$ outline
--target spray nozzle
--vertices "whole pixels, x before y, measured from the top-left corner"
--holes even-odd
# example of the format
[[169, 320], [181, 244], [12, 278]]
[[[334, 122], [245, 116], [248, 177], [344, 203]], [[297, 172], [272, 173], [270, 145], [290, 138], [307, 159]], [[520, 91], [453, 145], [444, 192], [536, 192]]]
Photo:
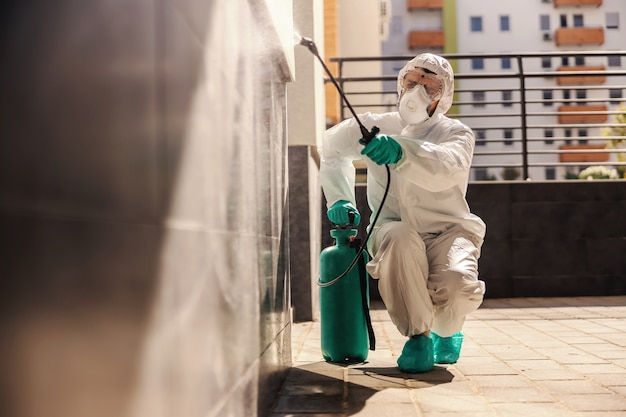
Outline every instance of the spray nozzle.
[[319, 54], [316, 46], [312, 39], [301, 36], [300, 35], [300, 40], [299, 44], [307, 47], [314, 55], [319, 56]]

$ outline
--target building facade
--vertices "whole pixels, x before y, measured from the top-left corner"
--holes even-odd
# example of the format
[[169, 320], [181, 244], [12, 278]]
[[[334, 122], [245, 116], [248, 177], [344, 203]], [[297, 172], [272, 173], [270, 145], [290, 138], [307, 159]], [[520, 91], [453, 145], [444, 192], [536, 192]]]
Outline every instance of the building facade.
[[[473, 180], [498, 179], [519, 179], [522, 174], [519, 167], [521, 147], [525, 145], [534, 158], [527, 174], [531, 180], [562, 179], [573, 176], [590, 163], [608, 164], [614, 155], [598, 152], [607, 142], [601, 133], [601, 124], [610, 123], [618, 105], [623, 101], [626, 76], [532, 77], [525, 83], [524, 112], [530, 118], [523, 139], [520, 118], [522, 98], [519, 81], [513, 77], [521, 72], [621, 71], [626, 56], [601, 54], [622, 49], [625, 33], [623, 21], [626, 11], [626, 3], [619, 0], [537, 0], [533, 2], [490, 0], [393, 0], [381, 2], [389, 16], [380, 21], [389, 23], [385, 35], [381, 37], [382, 53], [386, 56], [414, 55], [425, 52], [459, 55], [470, 54], [484, 54], [484, 58], [451, 60], [456, 73], [483, 77], [475, 79], [458, 79], [456, 85], [458, 106], [451, 111], [476, 131], [477, 139]], [[393, 76], [403, 65], [405, 61], [386, 61], [381, 64], [382, 76]], [[390, 111], [395, 103], [395, 82], [387, 81], [383, 102]], [[537, 53], [520, 63], [514, 54]], [[511, 74], [511, 78], [498, 78], [502, 73]], [[509, 56], [488, 57], [497, 53]]]

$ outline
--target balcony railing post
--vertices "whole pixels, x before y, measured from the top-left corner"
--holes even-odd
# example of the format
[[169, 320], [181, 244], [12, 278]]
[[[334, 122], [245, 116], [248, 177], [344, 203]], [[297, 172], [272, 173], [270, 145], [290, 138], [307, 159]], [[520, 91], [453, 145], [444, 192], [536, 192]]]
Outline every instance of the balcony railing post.
[[516, 56], [519, 71], [520, 89], [520, 105], [521, 127], [522, 153], [522, 161], [523, 179], [529, 179], [528, 165], [527, 122], [526, 95], [525, 80], [523, 61], [521, 54]]
[[[337, 64], [339, 85], [342, 91], [344, 91], [344, 83], [342, 74], [343, 60], [339, 59]], [[345, 119], [344, 110], [344, 103], [341, 96], [342, 95], [338, 95], [339, 104], [340, 116], [340, 120], [344, 120]]]

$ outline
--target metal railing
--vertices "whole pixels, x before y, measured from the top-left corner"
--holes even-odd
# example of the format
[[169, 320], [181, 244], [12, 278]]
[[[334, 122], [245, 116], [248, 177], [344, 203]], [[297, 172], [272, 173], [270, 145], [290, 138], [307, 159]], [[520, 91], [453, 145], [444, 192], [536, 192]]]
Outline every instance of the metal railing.
[[[474, 179], [481, 179], [478, 174], [497, 168], [521, 170], [521, 179], [530, 179], [532, 169], [536, 173], [547, 172], [546, 167], [567, 175], [592, 165], [626, 168], [626, 162], [617, 160], [617, 155], [626, 153], [626, 149], [598, 148], [610, 139], [624, 139], [624, 136], [611, 136], [601, 132], [603, 128], [626, 129], [626, 124], [615, 122], [615, 115], [625, 112], [617, 109], [619, 103], [626, 102], [626, 72], [621, 64], [626, 51], [569, 51], [565, 52], [490, 54], [440, 54], [450, 61], [455, 69], [455, 102], [447, 116], [462, 120], [478, 134], [473, 166]], [[391, 56], [387, 57], [364, 57], [332, 58], [338, 65], [337, 81], [357, 112], [364, 111], [382, 112], [395, 110], [397, 70], [414, 56]], [[396, 67], [394, 75], [372, 76], [363, 75], [363, 68], [376, 64]], [[490, 68], [498, 67], [499, 72], [472, 68], [472, 64], [485, 65]], [[339, 102], [341, 119], [348, 117], [344, 103]], [[577, 106], [555, 110], [553, 106], [559, 103], [563, 106]], [[590, 66], [605, 68], [602, 70], [584, 70]], [[582, 150], [570, 145], [576, 142], [583, 145]], [[501, 69], [502, 62], [510, 64], [510, 68]], [[558, 70], [554, 70], [555, 59], [559, 62]], [[575, 61], [574, 65], [566, 65], [570, 61]], [[493, 98], [498, 94], [502, 96], [498, 99]], [[588, 120], [579, 120], [586, 115]], [[556, 93], [563, 97], [555, 98]], [[578, 107], [582, 105], [595, 107]]]

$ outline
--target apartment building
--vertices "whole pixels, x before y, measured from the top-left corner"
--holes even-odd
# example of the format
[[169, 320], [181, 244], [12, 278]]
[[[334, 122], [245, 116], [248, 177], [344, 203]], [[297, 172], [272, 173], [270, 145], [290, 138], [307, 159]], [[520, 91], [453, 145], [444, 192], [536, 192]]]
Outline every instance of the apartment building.
[[[502, 57], [454, 60], [455, 71], [460, 74], [516, 74], [522, 70], [514, 54], [531, 53], [538, 55], [522, 60], [523, 72], [588, 71], [622, 71], [626, 56], [603, 54], [624, 49], [626, 1], [620, 0], [404, 0], [381, 0], [381, 7], [387, 27], [381, 30], [382, 53], [387, 56], [412, 55], [425, 51], [448, 54], [510, 54]], [[520, 178], [521, 147], [525, 145], [532, 158], [527, 175], [532, 180], [561, 179], [577, 175], [581, 169], [593, 163], [610, 163], [611, 155], [598, 152], [605, 144], [600, 125], [612, 122], [612, 113], [623, 100], [626, 77], [586, 76], [530, 77], [526, 82], [524, 112], [529, 116], [524, 142], [520, 125], [520, 84], [516, 78], [487, 77], [478, 79], [461, 79], [457, 81], [457, 106], [453, 112], [476, 131], [477, 142], [473, 180]], [[402, 60], [382, 63], [382, 75], [396, 74], [403, 64]], [[382, 98], [391, 110], [395, 99], [391, 93]], [[393, 91], [396, 85], [390, 81], [385, 83], [384, 91]], [[596, 53], [586, 56], [580, 53], [588, 51]]]

